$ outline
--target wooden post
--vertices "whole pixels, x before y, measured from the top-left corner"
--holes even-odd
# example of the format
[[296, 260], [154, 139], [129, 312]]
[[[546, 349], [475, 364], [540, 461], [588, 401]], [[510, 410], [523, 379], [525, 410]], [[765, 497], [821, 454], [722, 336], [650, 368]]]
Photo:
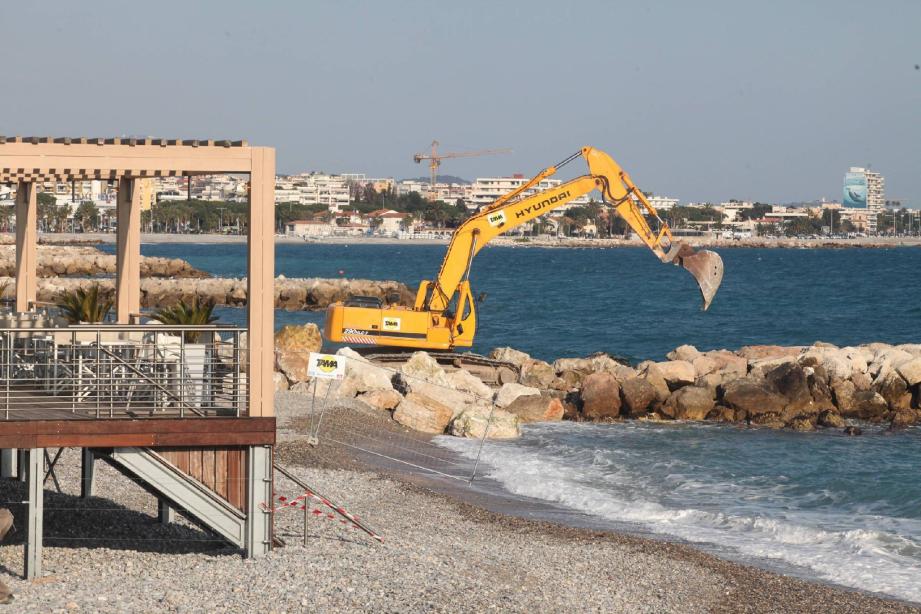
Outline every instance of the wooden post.
[[248, 406], [249, 416], [269, 417], [274, 415], [273, 403], [274, 389], [272, 381], [274, 358], [274, 216], [275, 152], [270, 148], [253, 148], [248, 231]]
[[15, 206], [16, 224], [16, 311], [21, 312], [29, 311], [31, 305], [36, 300], [37, 284], [37, 193], [35, 183], [19, 181]]
[[131, 315], [140, 311], [140, 191], [137, 180], [123, 177], [119, 181], [116, 217], [117, 215], [116, 294], [117, 323], [122, 324], [130, 324]]

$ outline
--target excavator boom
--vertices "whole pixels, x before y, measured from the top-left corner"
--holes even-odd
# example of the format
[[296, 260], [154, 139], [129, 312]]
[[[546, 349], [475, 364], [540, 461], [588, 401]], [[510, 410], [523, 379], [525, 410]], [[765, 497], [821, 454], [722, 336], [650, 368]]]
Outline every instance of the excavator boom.
[[[595, 190], [601, 191], [602, 197], [660, 260], [684, 268], [694, 277], [702, 296], [704, 310], [709, 307], [722, 281], [723, 265], [720, 255], [707, 250], [695, 251], [690, 245], [673, 240], [670, 229], [630, 178], [610, 156], [597, 149], [585, 147], [556, 166], [548, 167], [523, 185], [470, 217], [454, 232], [437, 277], [421, 283], [412, 308], [383, 304], [376, 299], [360, 298], [331, 305], [328, 309], [325, 328], [326, 338], [334, 342], [432, 349], [449, 349], [472, 346], [476, 323], [475, 304], [468, 279], [474, 257], [490, 240]], [[542, 180], [555, 174], [559, 168], [580, 156], [586, 160], [590, 173], [529, 196], [523, 195]], [[646, 220], [647, 215], [658, 221], [659, 231], [654, 231]]]

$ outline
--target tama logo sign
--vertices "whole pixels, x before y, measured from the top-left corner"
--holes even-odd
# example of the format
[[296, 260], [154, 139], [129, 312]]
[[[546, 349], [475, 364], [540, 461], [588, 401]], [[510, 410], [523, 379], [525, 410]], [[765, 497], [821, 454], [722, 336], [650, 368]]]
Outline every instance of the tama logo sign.
[[521, 218], [539, 210], [550, 207], [555, 204], [560, 203], [565, 199], [571, 195], [570, 191], [566, 191], [556, 195], [545, 199], [534, 205], [528, 207], [516, 212], [516, 218]]
[[490, 225], [494, 227], [499, 227], [505, 224], [507, 222], [505, 212], [502, 211], [494, 213], [488, 215], [487, 220]]
[[337, 355], [331, 355], [312, 352], [309, 355], [308, 376], [323, 379], [343, 379], [345, 372], [346, 357]]
[[384, 317], [382, 324], [382, 330], [387, 331], [401, 331], [401, 319], [394, 317]]

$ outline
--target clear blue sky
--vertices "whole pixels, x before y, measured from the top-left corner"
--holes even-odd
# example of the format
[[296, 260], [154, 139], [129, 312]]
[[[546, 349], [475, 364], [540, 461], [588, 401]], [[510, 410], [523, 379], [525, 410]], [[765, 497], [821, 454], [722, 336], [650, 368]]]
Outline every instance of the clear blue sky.
[[588, 143], [611, 153], [643, 188], [689, 201], [749, 198], [780, 202], [839, 197], [847, 166], [870, 164], [887, 177], [887, 194], [921, 206], [921, 70], [921, 1], [642, 2], [342, 1], [331, 2], [2, 2], [0, 9], [3, 92], [0, 96], [0, 134], [97, 136], [136, 135], [195, 138], [240, 138], [277, 148], [280, 173], [311, 169], [402, 178], [426, 174], [410, 157], [437, 137], [446, 151], [510, 146], [514, 154], [445, 162], [441, 172], [469, 178], [517, 172], [533, 173]]

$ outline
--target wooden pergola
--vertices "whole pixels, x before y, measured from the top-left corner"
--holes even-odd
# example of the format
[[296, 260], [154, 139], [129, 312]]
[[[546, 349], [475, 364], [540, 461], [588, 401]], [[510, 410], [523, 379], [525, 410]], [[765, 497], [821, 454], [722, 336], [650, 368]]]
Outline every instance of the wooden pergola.
[[[96, 419], [45, 419], [41, 416], [0, 420], [0, 446], [6, 453], [0, 460], [0, 474], [8, 474], [9, 451], [19, 449], [19, 478], [28, 482], [25, 575], [30, 578], [41, 576], [43, 455], [46, 448], [82, 447], [85, 492], [91, 492], [94, 454], [105, 454], [128, 468], [131, 475], [145, 476], [148, 489], [159, 498], [162, 512], [181, 508], [243, 548], [248, 557], [266, 553], [272, 545], [272, 517], [263, 504], [272, 500], [272, 447], [276, 439], [273, 403], [274, 223], [275, 150], [269, 147], [253, 147], [242, 141], [94, 138], [0, 137], [0, 182], [16, 185], [16, 312], [30, 312], [37, 299], [37, 188], [45, 182], [100, 180], [117, 182], [117, 238], [116, 313], [118, 325], [128, 325], [140, 311], [141, 179], [230, 173], [250, 175], [250, 203], [248, 215], [248, 347], [246, 363], [246, 414], [240, 417], [186, 418], [171, 417]], [[234, 496], [204, 492], [216, 484], [240, 485]], [[194, 459], [212, 459], [208, 476]]]
[[27, 312], [37, 299], [37, 186], [46, 181], [108, 180], [118, 182], [118, 197], [116, 209], [117, 236], [116, 313], [118, 323], [128, 323], [140, 310], [140, 192], [137, 188], [137, 179], [234, 173], [250, 174], [250, 202], [248, 224], [248, 280], [249, 416], [274, 416], [273, 404], [274, 214], [275, 153], [273, 148], [250, 146], [244, 141], [94, 138], [0, 137], [0, 183], [16, 184], [16, 311]]

